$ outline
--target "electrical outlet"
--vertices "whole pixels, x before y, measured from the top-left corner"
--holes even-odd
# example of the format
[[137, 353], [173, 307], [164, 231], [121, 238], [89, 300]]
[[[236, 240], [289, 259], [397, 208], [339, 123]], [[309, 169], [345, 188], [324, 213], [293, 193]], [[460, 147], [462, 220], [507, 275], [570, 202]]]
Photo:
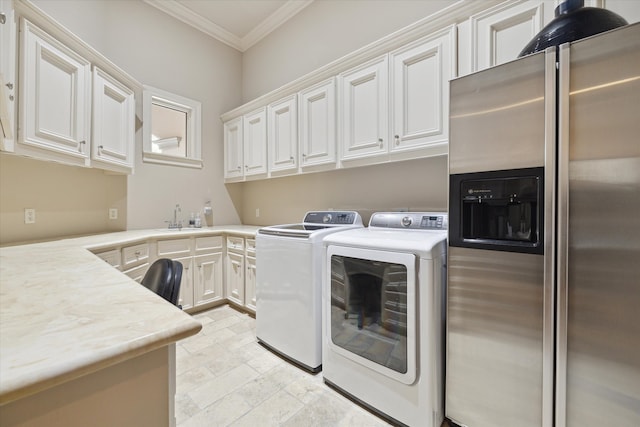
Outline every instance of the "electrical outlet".
[[116, 208], [110, 208], [109, 211], [109, 219], [112, 220], [116, 220], [118, 217], [118, 209]]
[[35, 209], [31, 208], [25, 208], [24, 213], [24, 220], [25, 224], [34, 224], [36, 221], [36, 213]]
[[260, 209], [258, 208], [256, 208], [255, 215], [255, 216], [257, 219], [260, 215]]

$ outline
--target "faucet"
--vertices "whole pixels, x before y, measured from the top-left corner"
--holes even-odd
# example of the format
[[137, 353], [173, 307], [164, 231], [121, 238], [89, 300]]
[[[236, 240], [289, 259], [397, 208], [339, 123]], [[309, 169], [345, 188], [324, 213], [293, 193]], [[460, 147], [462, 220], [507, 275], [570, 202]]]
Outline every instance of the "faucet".
[[177, 219], [177, 214], [182, 211], [181, 210], [180, 205], [176, 204], [174, 211], [173, 221], [170, 221], [168, 227], [170, 229], [181, 229], [182, 227], [182, 221]]

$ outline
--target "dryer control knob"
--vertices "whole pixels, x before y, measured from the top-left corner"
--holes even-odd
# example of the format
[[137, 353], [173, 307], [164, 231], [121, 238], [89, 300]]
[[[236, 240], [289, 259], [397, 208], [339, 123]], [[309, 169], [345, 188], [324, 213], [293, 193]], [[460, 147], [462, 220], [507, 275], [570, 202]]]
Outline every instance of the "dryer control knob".
[[409, 227], [412, 223], [412, 218], [408, 216], [406, 216], [402, 218], [401, 223], [404, 227]]
[[332, 215], [330, 214], [325, 214], [322, 219], [323, 223], [330, 223], [332, 219]]

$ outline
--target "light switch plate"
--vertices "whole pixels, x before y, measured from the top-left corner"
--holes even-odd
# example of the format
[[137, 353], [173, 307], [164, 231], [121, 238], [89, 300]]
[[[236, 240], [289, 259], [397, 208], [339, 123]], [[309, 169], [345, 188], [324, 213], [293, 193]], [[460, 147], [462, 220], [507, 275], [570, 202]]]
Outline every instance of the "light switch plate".
[[118, 209], [116, 208], [110, 208], [109, 211], [109, 218], [110, 220], [114, 220], [118, 218]]

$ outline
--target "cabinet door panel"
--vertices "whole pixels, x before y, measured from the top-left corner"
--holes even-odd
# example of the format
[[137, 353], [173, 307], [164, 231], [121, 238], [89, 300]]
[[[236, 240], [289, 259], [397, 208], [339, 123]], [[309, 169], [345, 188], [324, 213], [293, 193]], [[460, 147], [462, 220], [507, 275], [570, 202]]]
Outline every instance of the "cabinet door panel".
[[194, 257], [195, 266], [194, 277], [194, 300], [195, 305], [199, 305], [217, 300], [223, 299], [222, 282], [223, 275], [222, 256], [222, 252], [214, 254], [198, 256]]
[[243, 150], [245, 172], [245, 176], [267, 173], [267, 151], [266, 140], [267, 136], [266, 131], [266, 108], [265, 107], [244, 117], [243, 142], [244, 152]]
[[471, 17], [473, 54], [472, 63], [473, 71], [481, 70], [516, 59], [522, 49], [542, 28], [553, 16], [553, 1], [528, 0], [514, 3], [505, 2], [476, 15]]
[[225, 179], [242, 178], [244, 174], [243, 169], [244, 164], [243, 155], [243, 128], [242, 117], [239, 117], [224, 124], [224, 132], [225, 170], [224, 175]]
[[390, 147], [391, 152], [428, 146], [435, 143], [446, 143], [448, 139], [448, 118], [449, 80], [454, 77], [455, 49], [454, 51], [455, 27], [450, 27], [427, 38], [411, 44], [392, 53], [391, 60], [392, 105], [390, 112], [392, 119], [392, 143]]
[[297, 122], [297, 102], [296, 94], [273, 104], [268, 107], [268, 136], [269, 158], [269, 170], [273, 172], [275, 171], [294, 170], [297, 168], [297, 149], [298, 145]]
[[22, 103], [20, 119], [22, 134], [21, 143], [81, 159], [88, 159], [88, 135], [90, 123], [90, 89], [90, 63], [35, 26], [23, 19], [22, 24], [21, 76], [22, 80], [20, 87]]
[[227, 253], [226, 277], [227, 297], [230, 301], [243, 306], [245, 302], [244, 285], [244, 254]]
[[133, 162], [135, 138], [135, 105], [134, 92], [112, 78], [95, 66], [93, 74], [93, 96], [92, 159], [128, 168], [133, 168]]
[[256, 308], [256, 261], [255, 257], [246, 256], [246, 266], [245, 289], [245, 304], [247, 308], [255, 312]]
[[388, 128], [388, 60], [386, 55], [373, 61], [342, 74], [339, 79], [340, 89], [340, 108], [338, 112], [339, 122], [341, 150], [341, 160], [384, 153], [387, 151]]
[[178, 304], [185, 310], [192, 308], [194, 305], [194, 282], [193, 261], [193, 257], [185, 257], [181, 258], [176, 258], [175, 261], [179, 261], [183, 266], [183, 270], [182, 274]]
[[335, 163], [336, 159], [336, 143], [335, 138], [336, 134], [335, 111], [335, 84], [333, 78], [300, 92], [300, 132], [301, 168], [319, 165]]

